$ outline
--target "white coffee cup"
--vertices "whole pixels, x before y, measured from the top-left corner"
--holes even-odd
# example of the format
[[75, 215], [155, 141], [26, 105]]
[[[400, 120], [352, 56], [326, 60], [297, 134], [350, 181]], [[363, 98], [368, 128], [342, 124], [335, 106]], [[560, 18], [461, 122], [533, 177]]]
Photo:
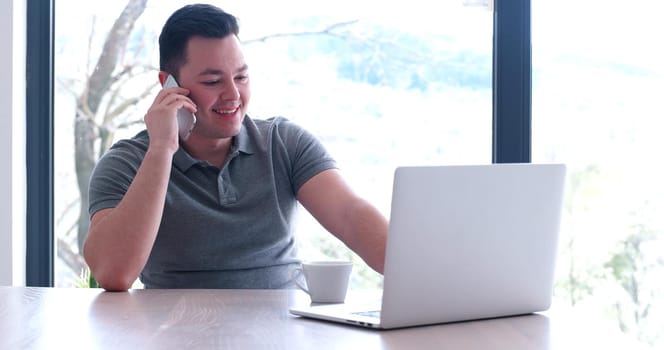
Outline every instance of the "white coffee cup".
[[[352, 262], [346, 261], [312, 261], [310, 262], [303, 262], [301, 266], [292, 271], [292, 278], [294, 282], [300, 289], [309, 294], [313, 303], [343, 303], [346, 295], [350, 274], [352, 270]], [[298, 278], [300, 274], [304, 275], [306, 286], [302, 285]]]

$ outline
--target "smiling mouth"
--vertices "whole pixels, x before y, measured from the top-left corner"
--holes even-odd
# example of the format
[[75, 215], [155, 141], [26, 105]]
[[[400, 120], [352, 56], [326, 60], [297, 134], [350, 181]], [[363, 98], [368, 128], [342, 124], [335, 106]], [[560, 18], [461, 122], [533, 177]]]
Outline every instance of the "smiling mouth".
[[241, 106], [242, 105], [238, 105], [237, 107], [230, 109], [212, 109], [212, 111], [218, 114], [225, 115], [231, 115], [236, 113]]

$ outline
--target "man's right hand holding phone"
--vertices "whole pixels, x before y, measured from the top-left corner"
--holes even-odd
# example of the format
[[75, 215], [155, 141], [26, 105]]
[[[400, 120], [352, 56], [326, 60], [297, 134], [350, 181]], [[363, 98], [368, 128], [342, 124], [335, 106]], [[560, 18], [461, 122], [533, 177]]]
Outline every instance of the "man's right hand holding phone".
[[197, 107], [188, 96], [189, 90], [176, 85], [168, 87], [166, 83], [170, 75], [164, 75], [163, 79], [164, 87], [156, 96], [144, 119], [150, 138], [150, 147], [166, 147], [171, 153], [175, 153], [179, 146], [179, 132], [178, 119], [177, 115], [179, 110], [187, 111], [193, 115], [197, 111]]

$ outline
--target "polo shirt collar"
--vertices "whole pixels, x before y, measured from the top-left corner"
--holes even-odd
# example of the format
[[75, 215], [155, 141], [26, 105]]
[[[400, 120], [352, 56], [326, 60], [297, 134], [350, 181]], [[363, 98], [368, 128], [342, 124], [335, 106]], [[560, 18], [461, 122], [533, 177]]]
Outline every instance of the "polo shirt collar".
[[241, 129], [238, 135], [236, 135], [233, 139], [231, 154], [235, 151], [247, 154], [253, 154], [257, 146], [257, 141], [258, 141], [255, 137], [251, 137], [248, 131], [249, 127], [253, 130], [256, 128], [253, 120], [246, 114]]
[[[247, 129], [248, 125], [254, 126], [254, 123], [247, 114], [243, 120], [243, 124], [239, 133], [232, 138], [231, 148], [229, 152], [230, 157], [235, 157], [238, 153], [253, 154], [256, 147], [257, 140], [251, 137]], [[183, 148], [180, 146], [174, 155], [173, 162], [175, 166], [185, 173], [189, 168], [198, 163], [207, 164], [207, 162], [193, 157]]]

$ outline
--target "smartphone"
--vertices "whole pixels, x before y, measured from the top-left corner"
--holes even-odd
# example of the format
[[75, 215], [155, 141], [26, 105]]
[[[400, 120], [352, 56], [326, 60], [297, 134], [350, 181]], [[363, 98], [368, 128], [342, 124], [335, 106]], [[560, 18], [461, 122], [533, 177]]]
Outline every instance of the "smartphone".
[[[195, 115], [186, 109], [182, 108], [177, 111], [177, 116], [179, 132], [179, 136], [182, 140], [186, 140], [190, 135], [196, 123], [196, 119]], [[177, 87], [179, 86], [177, 82], [173, 76], [169, 74], [164, 84], [163, 88]]]

